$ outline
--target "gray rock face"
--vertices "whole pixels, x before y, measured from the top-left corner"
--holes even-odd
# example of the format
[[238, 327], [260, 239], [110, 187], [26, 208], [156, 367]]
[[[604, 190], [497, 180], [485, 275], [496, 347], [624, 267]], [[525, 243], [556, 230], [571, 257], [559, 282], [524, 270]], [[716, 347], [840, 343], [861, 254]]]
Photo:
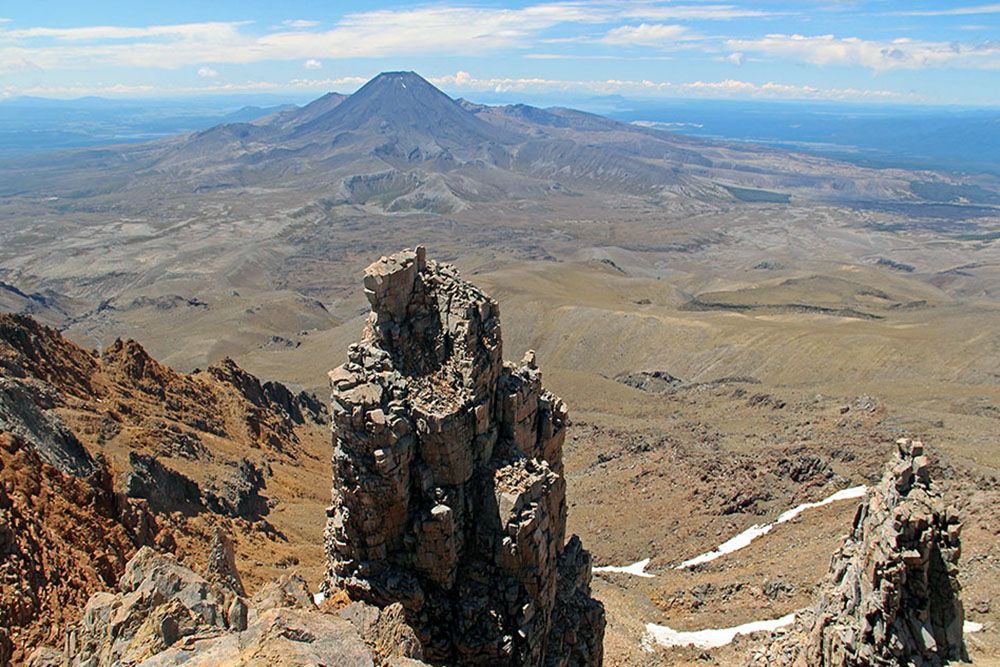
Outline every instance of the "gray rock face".
[[[226, 665], [336, 665], [346, 667], [372, 667], [389, 663], [392, 655], [416, 667], [420, 653], [414, 634], [394, 612], [354, 603], [350, 613], [324, 613], [316, 608], [305, 582], [294, 576], [270, 583], [250, 601], [229, 587], [204, 579], [169, 557], [144, 546], [128, 563], [117, 593], [99, 592], [90, 597], [81, 620], [67, 630], [62, 650], [41, 647], [27, 663], [33, 667], [65, 665], [87, 667], [139, 664], [149, 666], [201, 665], [215, 667]], [[361, 627], [355, 617], [364, 617], [368, 623]]]
[[130, 451], [129, 458], [131, 469], [124, 478], [124, 493], [131, 498], [144, 498], [156, 511], [168, 511], [179, 510], [196, 511], [201, 505], [201, 492], [197, 483], [184, 475], [162, 464], [156, 457]]
[[946, 506], [940, 494], [934, 489], [929, 476], [929, 463], [921, 443], [899, 440], [897, 457], [888, 465], [882, 479], [859, 508], [850, 536], [834, 556], [815, 609], [799, 616], [793, 630], [750, 659], [752, 665], [778, 665], [846, 667], [911, 665], [918, 667], [940, 665], [953, 660], [968, 660], [963, 639], [964, 611], [959, 595], [958, 569], [961, 527], [956, 510]]
[[246, 596], [242, 580], [236, 567], [234, 547], [231, 538], [220, 528], [216, 527], [209, 553], [208, 562], [206, 568], [205, 578], [214, 583], [229, 589], [238, 596]]
[[352, 597], [383, 606], [401, 602], [429, 661], [453, 665], [596, 665], [602, 663], [603, 608], [590, 598], [590, 559], [577, 540], [565, 547], [566, 506], [562, 451], [568, 417], [563, 401], [543, 389], [532, 352], [517, 366], [503, 362], [497, 302], [460, 278], [455, 268], [427, 261], [422, 247], [378, 260], [367, 269], [363, 286], [373, 310], [362, 342], [350, 347], [349, 362], [330, 373], [334, 433], [334, 491], [326, 532], [329, 588], [344, 588]]
[[211, 483], [203, 493], [204, 503], [211, 511], [235, 518], [242, 518], [252, 521], [257, 520], [269, 513], [267, 502], [259, 493], [266, 488], [264, 472], [244, 457], [233, 472], [222, 480]]
[[131, 451], [129, 455], [130, 471], [124, 476], [123, 489], [127, 497], [146, 499], [154, 510], [162, 512], [177, 511], [196, 513], [206, 509], [217, 514], [254, 521], [260, 520], [269, 513], [267, 501], [259, 492], [267, 487], [263, 471], [245, 457], [222, 480], [210, 479], [204, 490], [193, 480], [163, 463], [154, 456]]
[[80, 477], [88, 475], [95, 471], [95, 464], [85, 448], [54, 412], [48, 409], [44, 395], [39, 395], [40, 388], [29, 386], [19, 381], [0, 378], [0, 430], [11, 432], [20, 437], [32, 447], [44, 461], [64, 473]]
[[642, 370], [621, 374], [615, 378], [620, 382], [631, 387], [652, 393], [662, 393], [667, 392], [683, 384], [682, 380], [665, 371], [659, 370]]

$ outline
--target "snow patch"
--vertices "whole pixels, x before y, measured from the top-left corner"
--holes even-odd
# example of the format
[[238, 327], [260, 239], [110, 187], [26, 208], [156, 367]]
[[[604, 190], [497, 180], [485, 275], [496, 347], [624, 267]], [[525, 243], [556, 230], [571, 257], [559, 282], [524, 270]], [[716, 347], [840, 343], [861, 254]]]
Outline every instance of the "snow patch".
[[967, 634], [979, 632], [983, 630], [983, 624], [977, 622], [966, 620], [963, 625], [963, 632]]
[[752, 622], [729, 628], [713, 628], [696, 631], [678, 631], [666, 626], [649, 623], [645, 626], [647, 633], [648, 639], [663, 647], [692, 646], [705, 649], [721, 647], [732, 642], [736, 636], [758, 632], [770, 632], [791, 625], [795, 619], [795, 614], [791, 613], [776, 619]]
[[678, 565], [673, 569], [686, 569], [694, 566], [712, 561], [724, 555], [734, 552], [747, 546], [754, 540], [768, 533], [777, 525], [790, 521], [806, 510], [823, 506], [843, 500], [862, 498], [867, 491], [866, 486], [862, 485], [841, 490], [820, 501], [802, 504], [782, 513], [774, 522], [760, 525], [754, 525], [718, 546], [715, 550], [701, 554], [685, 561]]
[[318, 606], [325, 600], [325, 594], [321, 591], [314, 594], [313, 597], [314, 604]]
[[593, 572], [611, 572], [622, 573], [640, 577], [653, 578], [656, 576], [645, 571], [651, 559], [647, 558], [626, 566], [602, 566], [593, 568]]

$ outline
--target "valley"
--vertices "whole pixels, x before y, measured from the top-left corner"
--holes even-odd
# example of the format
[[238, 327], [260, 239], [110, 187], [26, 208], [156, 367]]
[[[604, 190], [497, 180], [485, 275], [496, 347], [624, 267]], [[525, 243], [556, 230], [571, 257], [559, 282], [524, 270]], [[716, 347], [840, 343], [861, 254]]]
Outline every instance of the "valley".
[[[975, 664], [1000, 664], [1000, 485], [1000, 208], [988, 203], [964, 207], [936, 205], [911, 187], [912, 182], [962, 185], [957, 175], [870, 168], [780, 150], [683, 137], [562, 109], [492, 107], [452, 101], [413, 74], [383, 74], [351, 97], [328, 95], [301, 109], [150, 144], [81, 150], [55, 160], [32, 158], [0, 166], [0, 309], [32, 315], [87, 351], [133, 337], [164, 365], [194, 375], [229, 356], [254, 375], [328, 398], [327, 372], [347, 360], [348, 346], [360, 338], [369, 310], [361, 285], [362, 270], [381, 255], [420, 245], [499, 301], [506, 360], [535, 349], [545, 385], [569, 404], [572, 421], [565, 447], [569, 532], [579, 534], [598, 566], [625, 566], [647, 558], [649, 578], [618, 572], [596, 572], [593, 593], [606, 607], [605, 665], [738, 664], [754, 641], [744, 636], [720, 648], [656, 647], [647, 636], [647, 622], [691, 632], [779, 618], [809, 605], [834, 552], [851, 525], [857, 502], [849, 499], [810, 509], [738, 551], [687, 570], [676, 565], [792, 508], [854, 486], [875, 484], [899, 437], [924, 440], [946, 499], [961, 510], [964, 527], [960, 572], [967, 619], [984, 626], [966, 639]], [[330, 499], [329, 438], [306, 424], [300, 460], [277, 464], [267, 494], [276, 502], [268, 518], [288, 539], [278, 543], [249, 531], [237, 535], [237, 561], [252, 587], [279, 569], [297, 569], [315, 589], [323, 576], [322, 517]], [[636, 386], [622, 378], [655, 373], [667, 380]], [[112, 465], [124, 469], [125, 445], [116, 443]]]

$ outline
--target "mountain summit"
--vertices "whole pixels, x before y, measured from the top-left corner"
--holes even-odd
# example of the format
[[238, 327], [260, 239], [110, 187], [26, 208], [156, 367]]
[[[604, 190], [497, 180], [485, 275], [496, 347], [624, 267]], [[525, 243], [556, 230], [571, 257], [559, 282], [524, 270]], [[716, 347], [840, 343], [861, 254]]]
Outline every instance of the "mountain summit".
[[512, 133], [495, 127], [478, 118], [420, 76], [413, 72], [386, 72], [378, 75], [330, 111], [292, 128], [290, 140], [322, 141], [342, 132], [378, 136], [425, 153], [438, 154], [430, 147], [452, 151], [464, 151], [485, 143], [511, 143], [519, 138]]

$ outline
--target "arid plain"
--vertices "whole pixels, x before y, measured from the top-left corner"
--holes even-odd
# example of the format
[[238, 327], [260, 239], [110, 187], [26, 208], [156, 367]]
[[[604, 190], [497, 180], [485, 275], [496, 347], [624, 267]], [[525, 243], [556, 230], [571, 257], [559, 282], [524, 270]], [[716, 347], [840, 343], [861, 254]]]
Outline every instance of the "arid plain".
[[[412, 204], [392, 210], [400, 184], [369, 199], [343, 200], [314, 182], [307, 187], [270, 187], [254, 182], [198, 189], [188, 183], [215, 178], [210, 165], [173, 167], [132, 180], [121, 175], [129, 153], [109, 158], [113, 187], [93, 188], [102, 168], [89, 156], [84, 176], [69, 176], [48, 165], [19, 167], [17, 181], [0, 200], [0, 306], [33, 314], [86, 348], [107, 346], [117, 337], [138, 339], [155, 358], [187, 372], [229, 356], [255, 375], [326, 395], [326, 372], [346, 360], [347, 347], [361, 332], [368, 308], [360, 285], [363, 267], [383, 254], [421, 243], [499, 301], [507, 359], [534, 348], [547, 386], [567, 401], [573, 423], [566, 447], [570, 531], [579, 533], [599, 566], [623, 566], [649, 557], [649, 578], [605, 571], [595, 577], [596, 596], [608, 607], [606, 654], [608, 665], [728, 664], [750, 647], [746, 637], [723, 649], [662, 648], [645, 639], [647, 622], [693, 631], [777, 618], [808, 604], [835, 548], [849, 528], [856, 503], [847, 500], [804, 512], [748, 546], [704, 565], [682, 571], [672, 567], [798, 505], [877, 479], [896, 438], [914, 436], [927, 444], [949, 501], [962, 509], [965, 528], [961, 567], [967, 618], [984, 626], [966, 638], [977, 664], [1000, 664], [1000, 484], [1000, 209], [967, 201], [925, 202], [905, 193], [905, 183], [931, 181], [960, 185], [958, 177], [860, 167], [767, 149], [726, 162], [740, 149], [683, 139], [681, 148], [709, 156], [689, 169], [704, 179], [656, 190], [621, 188], [598, 178], [601, 168], [574, 156], [569, 170], [557, 158], [537, 192], [510, 181], [511, 197], [454, 190], [455, 172], [422, 174], [420, 201], [446, 202], [448, 210]], [[307, 473], [282, 469], [267, 491], [276, 502], [269, 521], [289, 538], [275, 553], [295, 553], [302, 573], [317, 584], [322, 572], [321, 520], [329, 498], [328, 443], [311, 437], [304, 445], [318, 461]], [[260, 543], [242, 537], [236, 549], [243, 568], [264, 568]], [[851, 196], [834, 196], [818, 183], [853, 183]], [[789, 193], [788, 202], [744, 201], [757, 193]], [[151, 185], [157, 176], [172, 183], [159, 191]], [[450, 197], [435, 199], [433, 187], [448, 188]]]

